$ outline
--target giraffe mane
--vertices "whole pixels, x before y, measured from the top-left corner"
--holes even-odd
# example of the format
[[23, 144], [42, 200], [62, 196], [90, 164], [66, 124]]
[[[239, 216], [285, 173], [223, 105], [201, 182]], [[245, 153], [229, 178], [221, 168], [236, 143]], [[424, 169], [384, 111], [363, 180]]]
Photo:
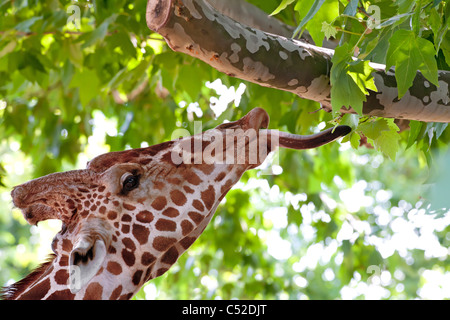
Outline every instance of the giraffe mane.
[[22, 279], [9, 286], [7, 286], [0, 288], [0, 300], [13, 300], [17, 298], [21, 294], [33, 283], [39, 279], [47, 270], [51, 265], [56, 257], [56, 254], [51, 254], [46, 261], [33, 270], [32, 272]]

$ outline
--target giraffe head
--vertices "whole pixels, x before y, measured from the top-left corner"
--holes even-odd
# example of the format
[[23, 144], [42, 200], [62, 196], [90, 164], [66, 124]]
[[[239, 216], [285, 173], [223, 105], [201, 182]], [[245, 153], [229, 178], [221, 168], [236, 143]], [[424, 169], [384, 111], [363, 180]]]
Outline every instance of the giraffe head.
[[48, 219], [58, 219], [62, 221], [62, 229], [55, 237], [52, 244], [54, 255], [51, 261], [24, 279], [6, 290], [6, 298], [41, 299], [129, 299], [145, 282], [166, 272], [200, 235], [206, 227], [221, 200], [245, 171], [262, 163], [269, 152], [278, 146], [297, 149], [312, 148], [334, 140], [348, 133], [349, 127], [342, 126], [311, 136], [304, 137], [266, 130], [270, 119], [264, 110], [257, 107], [240, 120], [224, 124], [200, 134], [144, 148], [103, 154], [89, 162], [86, 169], [51, 174], [25, 183], [14, 188], [11, 194], [15, 206], [21, 209], [26, 220], [32, 224]]

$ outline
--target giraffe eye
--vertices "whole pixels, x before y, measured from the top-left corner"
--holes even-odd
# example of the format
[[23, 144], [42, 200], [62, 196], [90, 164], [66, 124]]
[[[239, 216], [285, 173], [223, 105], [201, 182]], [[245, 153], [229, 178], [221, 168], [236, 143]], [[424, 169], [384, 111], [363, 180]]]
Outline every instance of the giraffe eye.
[[125, 194], [139, 186], [139, 177], [141, 176], [137, 175], [128, 174], [124, 177], [122, 185], [122, 193], [126, 193]]

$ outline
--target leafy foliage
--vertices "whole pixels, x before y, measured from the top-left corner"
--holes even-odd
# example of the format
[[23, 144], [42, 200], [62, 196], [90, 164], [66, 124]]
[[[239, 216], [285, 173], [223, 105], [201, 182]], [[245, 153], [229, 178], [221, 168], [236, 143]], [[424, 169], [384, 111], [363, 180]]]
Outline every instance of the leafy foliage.
[[[103, 152], [150, 145], [171, 139], [176, 128], [185, 128], [194, 133], [194, 120], [202, 120], [204, 131], [226, 120], [236, 120], [256, 106], [264, 107], [271, 116], [271, 128], [304, 134], [338, 123], [351, 125], [354, 130], [343, 142], [349, 141], [351, 146], [336, 143], [303, 152], [280, 150], [271, 169], [280, 175], [267, 175], [267, 170], [253, 170], [244, 175], [242, 183], [228, 193], [211, 223], [200, 238], [167, 274], [149, 283], [135, 298], [293, 298], [324, 299], [347, 298], [406, 298], [427, 297], [427, 274], [448, 276], [449, 223], [448, 214], [430, 210], [425, 182], [446, 190], [448, 183], [435, 178], [445, 166], [435, 160], [435, 153], [445, 154], [450, 137], [446, 124], [411, 121], [407, 130], [401, 121], [351, 114], [339, 115], [322, 112], [318, 103], [298, 99], [291, 94], [247, 83], [238, 107], [205, 84], [220, 78], [225, 87], [237, 91], [240, 81], [217, 72], [198, 60], [171, 51], [159, 35], [150, 32], [145, 24], [145, 0], [91, 1], [46, 1], [30, 0], [0, 2], [0, 256], [0, 279], [2, 284], [25, 275], [43, 258], [40, 248], [46, 229], [26, 225], [19, 211], [11, 207], [9, 192], [14, 185], [52, 172], [84, 167], [87, 160]], [[300, 26], [298, 35], [307, 30], [319, 46], [327, 35], [339, 40], [331, 73], [334, 106], [351, 105], [358, 112], [368, 90], [375, 90], [367, 61], [420, 69], [430, 82], [434, 83], [437, 68], [448, 70], [450, 42], [447, 32], [450, 6], [446, 1], [341, 1], [333, 0], [259, 1], [251, 2], [292, 26]], [[412, 72], [396, 73], [400, 95], [408, 89]], [[439, 196], [438, 207], [449, 207], [448, 200]], [[71, 5], [79, 7], [79, 20], [74, 14]], [[225, 112], [214, 113], [223, 103]], [[435, 175], [428, 175], [429, 168], [436, 169]], [[404, 56], [412, 53], [415, 57], [409, 61]]]
[[389, 41], [390, 43], [389, 49], [387, 53], [386, 68], [389, 68], [395, 64], [397, 85], [398, 85], [399, 98], [401, 98], [412, 84], [418, 70], [420, 70], [427, 79], [437, 86], [439, 87], [437, 73], [437, 63], [434, 57], [435, 53], [435, 48], [431, 42], [419, 37], [417, 37], [414, 31], [402, 30], [397, 30], [392, 36]]
[[368, 61], [353, 61], [352, 56], [352, 50], [350, 50], [347, 43], [335, 49], [335, 54], [332, 59], [333, 65], [330, 72], [331, 74], [331, 101], [334, 112], [339, 112], [342, 106], [350, 108], [351, 106], [360, 116], [362, 113], [363, 101], [366, 101], [365, 97], [368, 93], [367, 89], [377, 91], [372, 75], [373, 68], [370, 66]]
[[[360, 137], [368, 138], [370, 144], [394, 160], [401, 138], [397, 133], [399, 128], [392, 125], [390, 130], [378, 130], [367, 136], [364, 131], [367, 118], [362, 116], [362, 103], [366, 100], [367, 90], [377, 91], [371, 75], [371, 68], [368, 61], [386, 64], [386, 70], [394, 66], [399, 100], [411, 86], [418, 70], [432, 83], [438, 86], [437, 69], [449, 70], [449, 51], [445, 44], [449, 41], [450, 35], [447, 33], [450, 19], [450, 7], [447, 3], [439, 1], [338, 1], [310, 1], [298, 0], [292, 10], [302, 19], [298, 27], [309, 31], [316, 44], [321, 45], [323, 38], [334, 38], [340, 42], [332, 59], [333, 63], [330, 73], [332, 107], [334, 112], [339, 111], [342, 106], [351, 107], [359, 114], [358, 119], [351, 115], [346, 115], [341, 119], [346, 123], [351, 122], [355, 130], [345, 141], [350, 140], [354, 148], [360, 147]], [[433, 127], [437, 126], [444, 130], [448, 124], [429, 124], [428, 129], [420, 133], [416, 129], [409, 138], [409, 146], [416, 142], [423, 148], [424, 153], [429, 154], [428, 147], [434, 135]], [[306, 7], [316, 8], [327, 5], [339, 5], [339, 10], [326, 9], [327, 17], [304, 15]], [[320, 17], [321, 22], [317, 21], [311, 29], [308, 22]], [[420, 142], [427, 134], [430, 142], [424, 145]], [[375, 118], [368, 122], [379, 123]], [[362, 124], [362, 126], [355, 125], [355, 121]], [[320, 23], [322, 27], [318, 33]]]
[[[330, 77], [332, 87], [331, 98], [333, 110], [337, 111], [343, 106], [351, 106], [361, 116], [362, 102], [366, 100], [367, 90], [376, 91], [367, 61], [385, 64], [387, 69], [394, 66], [399, 98], [403, 97], [412, 84], [418, 70], [433, 84], [439, 86], [437, 75], [438, 65], [441, 70], [449, 70], [449, 47], [441, 45], [449, 41], [448, 29], [450, 16], [449, 4], [439, 1], [347, 1], [297, 0], [293, 10], [301, 20], [294, 35], [301, 30], [308, 30], [316, 44], [320, 46], [324, 37], [328, 38], [332, 37], [340, 42], [335, 51]], [[275, 12], [286, 7], [291, 1], [283, 1]], [[384, 133], [393, 138], [385, 141], [395, 143], [396, 135]], [[354, 61], [352, 56], [356, 56], [358, 60]], [[324, 14], [319, 13], [323, 10]]]

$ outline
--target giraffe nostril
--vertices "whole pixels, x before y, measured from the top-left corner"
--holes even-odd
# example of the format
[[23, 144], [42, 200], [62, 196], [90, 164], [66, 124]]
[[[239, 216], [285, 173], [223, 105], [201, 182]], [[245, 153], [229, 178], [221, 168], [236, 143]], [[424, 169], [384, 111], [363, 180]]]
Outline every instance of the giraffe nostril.
[[33, 217], [33, 212], [31, 208], [26, 208], [23, 212], [24, 215], [27, 220], [31, 220]]

